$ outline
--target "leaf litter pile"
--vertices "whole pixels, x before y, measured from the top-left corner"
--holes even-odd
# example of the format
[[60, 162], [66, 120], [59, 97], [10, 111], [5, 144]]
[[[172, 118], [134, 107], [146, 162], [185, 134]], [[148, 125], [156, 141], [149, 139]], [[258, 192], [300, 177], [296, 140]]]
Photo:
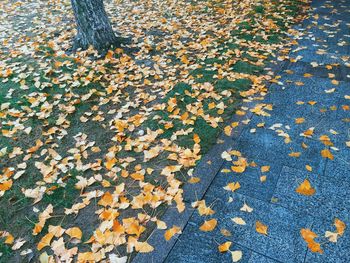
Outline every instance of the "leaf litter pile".
[[[235, 114], [244, 115], [246, 109], [237, 109], [241, 101], [261, 100], [266, 93], [265, 82], [271, 80], [273, 73], [263, 69], [277, 52], [288, 53], [291, 44], [286, 40], [296, 32], [290, 29], [292, 24], [301, 19], [307, 3], [293, 0], [279, 1], [223, 1], [104, 1], [115, 31], [132, 40], [120, 48], [108, 52], [103, 59], [94, 59], [96, 52], [92, 49], [71, 55], [66, 53], [75, 34], [73, 14], [68, 0], [36, 1], [18, 1], [5, 0], [0, 3], [1, 32], [0, 67], [0, 116], [1, 120], [0, 155], [0, 257], [5, 260], [26, 261], [33, 259], [43, 262], [126, 262], [136, 252], [147, 253], [157, 249], [146, 241], [154, 228], [166, 229], [164, 242], [181, 233], [181, 229], [160, 220], [165, 209], [173, 204], [180, 214], [185, 208], [182, 185], [186, 183], [198, 183], [199, 178], [192, 176], [195, 167], [222, 131], [229, 136], [239, 123], [228, 124], [228, 120]], [[225, 157], [236, 156], [234, 171], [243, 172], [247, 163], [236, 151]], [[266, 116], [272, 105], [260, 104], [249, 110], [256, 114]], [[202, 200], [193, 205], [206, 216], [214, 213]], [[200, 231], [211, 231], [217, 226], [216, 218], [203, 222]], [[305, 194], [313, 194], [306, 180], [298, 191]], [[269, 229], [261, 222], [256, 222], [258, 233], [267, 234]], [[311, 247], [314, 237], [312, 233], [305, 231], [301, 233]], [[227, 190], [234, 191], [241, 186], [236, 183], [227, 186]], [[222, 244], [220, 252], [228, 251], [231, 244]], [[231, 257], [240, 258], [240, 251], [234, 251]], [[242, 219], [236, 219], [236, 223], [243, 224]]]

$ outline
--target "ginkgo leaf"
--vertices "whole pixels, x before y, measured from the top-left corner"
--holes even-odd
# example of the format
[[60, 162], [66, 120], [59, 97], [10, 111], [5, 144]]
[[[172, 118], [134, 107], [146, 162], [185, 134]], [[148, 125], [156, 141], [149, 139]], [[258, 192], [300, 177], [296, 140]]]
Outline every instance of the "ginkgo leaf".
[[201, 179], [198, 177], [191, 177], [187, 182], [192, 184], [196, 184], [196, 183], [200, 182]]
[[231, 219], [233, 222], [239, 225], [246, 225], [246, 223], [242, 218], [238, 217], [235, 217]]
[[305, 169], [311, 172], [313, 170], [311, 166], [309, 165], [304, 166], [307, 168]]
[[253, 208], [249, 207], [245, 202], [244, 205], [239, 209], [242, 211], [250, 213], [253, 211]]
[[241, 260], [243, 255], [242, 251], [236, 250], [238, 251], [231, 251], [232, 262], [237, 262]]
[[308, 179], [306, 179], [296, 188], [296, 192], [303, 195], [309, 196], [314, 195], [316, 191], [311, 185], [311, 184]]
[[73, 227], [68, 229], [64, 232], [72, 238], [74, 238], [81, 239], [82, 235], [82, 230], [81, 232], [80, 228], [76, 227]]
[[204, 222], [200, 227], [199, 229], [202, 231], [207, 232], [213, 231], [215, 228], [217, 224], [217, 220], [215, 219], [210, 219], [212, 220], [204, 221]]
[[325, 233], [325, 237], [328, 238], [329, 241], [335, 243], [337, 242], [338, 238], [338, 233], [335, 233], [330, 231], [326, 231]]
[[221, 155], [221, 158], [226, 160], [227, 161], [232, 161], [232, 157], [231, 156], [228, 152], [224, 151]]
[[176, 234], [180, 234], [181, 232], [181, 228], [177, 226], [174, 225], [174, 226], [166, 231], [165, 230], [164, 236], [167, 241], [168, 241]]
[[146, 242], [137, 242], [135, 245], [136, 252], [137, 251], [141, 253], [148, 253], [153, 251], [154, 249], [155, 248], [148, 243]]
[[337, 218], [335, 218], [334, 223], [335, 226], [338, 234], [341, 236], [344, 234], [346, 228], [346, 224], [344, 222]]
[[235, 191], [241, 187], [239, 182], [233, 183], [235, 182], [233, 182], [228, 184], [224, 187], [223, 187], [224, 189], [230, 191], [234, 192]]
[[270, 166], [262, 166], [261, 168], [261, 172], [266, 173], [264, 172], [269, 172], [270, 170]]
[[300, 232], [301, 235], [307, 244], [309, 249], [314, 253], [318, 253], [322, 254], [323, 252], [323, 251], [320, 244], [315, 241], [314, 239], [318, 237], [318, 235], [310, 230], [311, 229], [301, 229]]
[[232, 243], [233, 242], [228, 241], [224, 243], [219, 245], [218, 248], [219, 252], [223, 253], [228, 251], [229, 250]]
[[268, 232], [268, 227], [259, 221], [256, 221], [255, 226], [256, 232], [257, 232], [264, 235], [268, 235], [267, 230]]
[[39, 251], [46, 246], [50, 246], [51, 241], [54, 236], [54, 234], [53, 233], [49, 233], [42, 237], [42, 238], [39, 242], [37, 246], [37, 248]]
[[321, 151], [321, 155], [323, 158], [327, 158], [331, 160], [334, 160], [334, 156], [332, 154], [328, 149], [325, 149]]

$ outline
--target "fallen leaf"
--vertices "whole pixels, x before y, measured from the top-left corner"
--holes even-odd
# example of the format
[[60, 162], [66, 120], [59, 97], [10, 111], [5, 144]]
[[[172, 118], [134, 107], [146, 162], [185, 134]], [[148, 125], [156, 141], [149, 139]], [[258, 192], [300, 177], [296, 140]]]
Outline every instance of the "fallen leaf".
[[268, 235], [267, 230], [268, 232], [268, 227], [259, 221], [256, 221], [255, 228], [257, 232], [264, 235]]
[[235, 217], [231, 219], [233, 222], [239, 225], [246, 225], [246, 223], [242, 218], [238, 217]]
[[243, 255], [242, 251], [238, 251], [238, 250], [236, 251], [231, 251], [232, 261], [233, 262], [237, 262], [241, 260]]
[[217, 220], [216, 219], [213, 219], [206, 221], [201, 225], [199, 229], [202, 231], [207, 232], [214, 230], [217, 224]]
[[311, 185], [311, 184], [308, 179], [305, 179], [298, 187], [296, 190], [297, 193], [308, 196], [315, 194], [316, 191], [315, 190]]
[[218, 246], [218, 248], [219, 252], [223, 253], [228, 251], [229, 250], [232, 243], [232, 242], [227, 241], [227, 242], [224, 243]]

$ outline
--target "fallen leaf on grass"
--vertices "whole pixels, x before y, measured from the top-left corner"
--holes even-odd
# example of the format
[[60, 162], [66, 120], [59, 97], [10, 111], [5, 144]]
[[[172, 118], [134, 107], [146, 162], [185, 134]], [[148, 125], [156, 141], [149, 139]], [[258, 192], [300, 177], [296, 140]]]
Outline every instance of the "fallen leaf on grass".
[[42, 238], [39, 242], [37, 246], [37, 248], [39, 251], [46, 246], [50, 246], [51, 241], [54, 236], [54, 234], [53, 233], [49, 233], [42, 237]]

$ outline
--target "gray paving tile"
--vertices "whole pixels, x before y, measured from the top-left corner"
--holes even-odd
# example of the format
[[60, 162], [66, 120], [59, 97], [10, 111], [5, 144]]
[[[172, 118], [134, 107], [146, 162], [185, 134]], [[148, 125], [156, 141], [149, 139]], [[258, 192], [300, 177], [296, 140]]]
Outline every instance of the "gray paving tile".
[[[346, 216], [350, 211], [350, 202], [347, 201], [350, 194], [350, 183], [345, 181], [340, 181], [335, 178], [326, 177], [321, 174], [317, 174], [288, 167], [284, 167], [278, 181], [274, 196], [278, 200], [278, 204], [292, 210], [301, 215], [309, 215], [317, 219], [322, 220], [334, 216]], [[307, 177], [312, 186], [316, 191], [314, 195], [308, 196], [301, 195], [295, 191], [297, 188]]]

